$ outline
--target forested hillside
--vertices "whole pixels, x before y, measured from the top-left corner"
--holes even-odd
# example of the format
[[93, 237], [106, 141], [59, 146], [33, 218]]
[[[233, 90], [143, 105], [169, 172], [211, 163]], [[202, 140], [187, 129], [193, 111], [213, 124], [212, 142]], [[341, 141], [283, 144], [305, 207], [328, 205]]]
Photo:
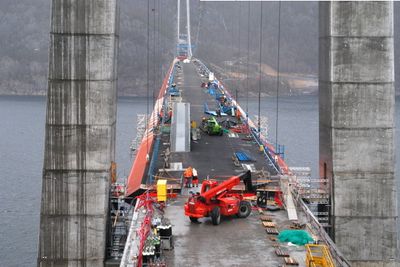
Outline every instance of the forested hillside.
[[[234, 90], [239, 89], [239, 95], [248, 87], [252, 91], [258, 91], [258, 84], [253, 78], [258, 77], [260, 69], [260, 44], [262, 45], [261, 54], [261, 71], [263, 79], [262, 94], [275, 94], [278, 38], [278, 2], [264, 2], [262, 12], [262, 28], [260, 3], [236, 2], [203, 2], [192, 0], [191, 5], [192, 42], [195, 46], [194, 55], [202, 59], [211, 66]], [[176, 39], [176, 0], [120, 0], [120, 37], [118, 90], [120, 95], [146, 95], [147, 81], [151, 92], [157, 91], [164, 71], [174, 55]], [[1, 0], [0, 5], [0, 94], [45, 95], [47, 88], [47, 79], [50, 14], [51, 0]], [[318, 67], [318, 2], [282, 2], [281, 7], [280, 55], [281, 85], [282, 94], [316, 93], [316, 83]], [[399, 49], [396, 49], [396, 64], [400, 61]], [[400, 25], [399, 19], [395, 16], [395, 29]], [[396, 78], [400, 80], [400, 70], [396, 67]], [[149, 58], [149, 75], [147, 71], [147, 54]], [[395, 3], [395, 15], [400, 5]], [[399, 43], [396, 35], [395, 44]], [[248, 83], [246, 77], [251, 79]]]

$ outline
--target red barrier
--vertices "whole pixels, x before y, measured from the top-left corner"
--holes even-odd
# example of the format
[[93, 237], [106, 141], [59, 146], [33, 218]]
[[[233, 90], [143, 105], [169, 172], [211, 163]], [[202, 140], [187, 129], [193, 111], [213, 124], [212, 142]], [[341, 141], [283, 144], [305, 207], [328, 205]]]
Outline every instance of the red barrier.
[[158, 125], [159, 121], [159, 115], [161, 111], [166, 91], [168, 84], [169, 78], [172, 72], [176, 59], [174, 59], [165, 78], [164, 79], [157, 99], [152, 113], [148, 122], [148, 126], [144, 134], [142, 141], [140, 145], [137, 149], [137, 153], [134, 161], [127, 181], [126, 187], [127, 196], [130, 196], [138, 190], [140, 189], [145, 172], [150, 156], [153, 146], [154, 140], [154, 136], [153, 129]]

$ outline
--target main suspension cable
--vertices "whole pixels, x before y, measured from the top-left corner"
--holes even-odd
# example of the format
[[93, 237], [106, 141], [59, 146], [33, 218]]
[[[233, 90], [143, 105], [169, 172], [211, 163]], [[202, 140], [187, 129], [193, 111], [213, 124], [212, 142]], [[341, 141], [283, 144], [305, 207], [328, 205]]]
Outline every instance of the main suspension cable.
[[238, 95], [239, 88], [241, 87], [241, 77], [240, 72], [241, 74], [240, 67], [241, 48], [241, 9], [242, 5], [241, 2], [238, 2], [238, 42], [238, 57], [237, 70], [238, 80], [236, 88], [236, 95], [235, 93], [236, 100], [239, 104]]
[[156, 0], [153, 0], [153, 6], [152, 10], [153, 18], [153, 83], [152, 90], [153, 88], [152, 95], [152, 104], [153, 108], [155, 104], [155, 99], [157, 83], [156, 81], [157, 79], [157, 74], [156, 70], [157, 66], [156, 62], [158, 58], [156, 58], [157, 54], [156, 53], [156, 30], [157, 32], [156, 25], [156, 11], [157, 13], [156, 6]]
[[250, 58], [249, 60], [250, 54], [250, 2], [248, 2], [248, 12], [247, 17], [248, 21], [247, 34], [247, 62], [246, 81], [246, 120], [248, 117], [248, 113], [249, 95], [249, 68]]
[[262, 29], [263, 25], [263, 10], [262, 12], [263, 6], [263, 2], [261, 2], [260, 15], [260, 34], [259, 53], [259, 81], [258, 100], [258, 134], [260, 138], [261, 125], [260, 127], [261, 108], [261, 98], [262, 78], [262, 53], [263, 33]]
[[[146, 104], [147, 104], [146, 108], [146, 117], [145, 115], [146, 121], [146, 128], [145, 133], [148, 134], [149, 126], [149, 107], [150, 89], [149, 82], [150, 84], [150, 79], [149, 74], [150, 76], [150, 1], [147, 1], [147, 67], [147, 80], [146, 89], [147, 93]], [[146, 144], [146, 160], [149, 155], [149, 146], [147, 141]]]
[[275, 145], [275, 150], [277, 150], [278, 142], [278, 130], [279, 110], [279, 96], [280, 76], [280, 45], [281, 25], [281, 1], [279, 1], [278, 12], [278, 38], [277, 57], [277, 77], [276, 82], [277, 80], [276, 91], [276, 129], [275, 138], [276, 136]]

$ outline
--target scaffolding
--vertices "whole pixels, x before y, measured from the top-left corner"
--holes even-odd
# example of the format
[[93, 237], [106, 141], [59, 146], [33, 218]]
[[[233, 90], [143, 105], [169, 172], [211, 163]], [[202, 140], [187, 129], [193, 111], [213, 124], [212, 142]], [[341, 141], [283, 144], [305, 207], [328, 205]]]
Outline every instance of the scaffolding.
[[296, 198], [300, 198], [304, 201], [317, 219], [320, 224], [326, 229], [331, 227], [330, 218], [330, 201], [328, 181], [327, 179], [312, 179], [311, 174], [311, 168], [307, 167], [291, 167], [289, 168], [294, 178], [294, 186], [293, 190]]
[[144, 133], [146, 129], [146, 125], [147, 119], [149, 116], [145, 114], [137, 114], [136, 134], [136, 138], [132, 140], [130, 147], [131, 151], [131, 155], [133, 158], [136, 154], [136, 151], [138, 148], [142, 140]]
[[115, 183], [111, 185], [109, 202], [110, 210], [109, 212], [108, 229], [107, 256], [107, 262], [120, 262], [121, 258], [122, 258], [125, 245], [129, 231], [129, 228], [131, 221], [133, 211], [132, 210], [132, 205], [128, 202], [132, 202], [132, 198], [126, 198], [124, 194], [125, 188], [126, 187], [122, 184]]
[[[263, 115], [261, 115], [260, 118], [260, 134], [266, 138], [267, 140], [269, 139], [269, 135], [268, 134], [269, 130], [268, 117]], [[255, 115], [254, 117], [254, 121], [258, 122], [258, 115]]]

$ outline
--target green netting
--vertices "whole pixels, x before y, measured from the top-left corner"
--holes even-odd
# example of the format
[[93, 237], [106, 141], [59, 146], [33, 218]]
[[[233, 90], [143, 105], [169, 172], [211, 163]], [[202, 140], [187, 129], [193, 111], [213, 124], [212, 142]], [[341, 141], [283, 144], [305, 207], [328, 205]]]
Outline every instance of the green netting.
[[304, 245], [309, 243], [314, 240], [312, 238], [306, 231], [302, 230], [283, 230], [278, 236], [279, 241], [282, 242], [290, 242], [297, 245]]

